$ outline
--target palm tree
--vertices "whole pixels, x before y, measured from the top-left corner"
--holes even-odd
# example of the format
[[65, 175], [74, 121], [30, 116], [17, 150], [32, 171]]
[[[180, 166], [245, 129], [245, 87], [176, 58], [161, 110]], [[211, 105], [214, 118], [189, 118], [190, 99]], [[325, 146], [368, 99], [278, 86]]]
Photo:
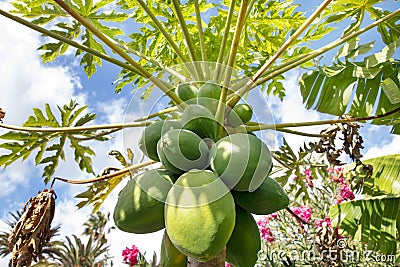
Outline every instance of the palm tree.
[[72, 234], [72, 238], [66, 236], [66, 242], [62, 243], [56, 257], [54, 261], [60, 264], [57, 266], [74, 267], [78, 266], [83, 267], [102, 267], [106, 265], [108, 259], [107, 254], [109, 246], [104, 243], [98, 242], [91, 237], [90, 237], [85, 245], [80, 238]]
[[[110, 218], [110, 213], [107, 214], [107, 215], [99, 211], [98, 212], [91, 214], [90, 213], [89, 219], [82, 225], [85, 227], [82, 235], [92, 237], [92, 239], [103, 242], [107, 242], [107, 240], [105, 236], [105, 227]], [[112, 228], [114, 227], [107, 229], [107, 233], [109, 233]]]

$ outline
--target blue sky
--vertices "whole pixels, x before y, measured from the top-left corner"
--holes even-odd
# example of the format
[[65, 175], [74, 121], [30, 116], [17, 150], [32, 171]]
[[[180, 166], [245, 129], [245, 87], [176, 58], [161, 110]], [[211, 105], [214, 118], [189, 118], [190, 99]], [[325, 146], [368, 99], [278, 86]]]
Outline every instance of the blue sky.
[[[147, 111], [159, 97], [160, 93], [154, 93], [148, 102], [139, 101], [138, 95], [133, 95], [128, 86], [119, 94], [115, 94], [113, 82], [120, 70], [106, 62], [90, 80], [83, 73], [78, 62], [69, 57], [60, 64], [51, 64], [43, 65], [40, 61], [40, 56], [36, 49], [40, 44], [40, 38], [36, 33], [0, 16], [0, 32], [2, 36], [0, 43], [0, 106], [7, 111], [5, 123], [19, 125], [23, 123], [32, 112], [33, 107], [43, 107], [45, 103], [50, 103], [55, 111], [57, 104], [61, 105], [72, 99], [76, 99], [80, 104], [89, 105], [90, 111], [99, 114], [96, 123], [114, 123], [127, 121], [145, 115]], [[31, 159], [24, 162], [18, 162], [4, 170], [0, 170], [0, 220], [8, 218], [8, 212], [20, 209], [26, 200], [45, 187], [41, 179], [41, 168], [34, 165]], [[264, 98], [273, 112], [274, 119], [279, 122], [311, 121], [332, 117], [304, 109], [297, 85], [298, 71], [293, 71], [288, 74], [285, 84], [288, 96], [281, 102], [274, 97]], [[55, 189], [58, 196], [55, 223], [62, 223], [61, 236], [72, 234], [81, 234], [81, 225], [87, 218], [90, 209], [77, 210], [75, 206], [78, 202], [72, 196], [84, 190], [86, 186], [78, 186], [56, 183]], [[107, 156], [107, 152], [113, 149], [123, 151], [128, 147], [132, 147], [138, 156], [139, 152], [136, 142], [140, 134], [140, 129], [134, 129], [115, 134], [109, 143], [89, 143], [98, 156], [94, 160], [94, 168], [97, 173], [107, 166], [119, 166], [118, 162]], [[390, 128], [367, 125], [361, 131], [365, 141], [364, 155], [368, 158], [385, 154], [400, 153], [400, 137], [389, 135]], [[141, 251], [147, 251], [147, 255], [152, 255], [152, 251], [158, 251], [162, 232], [149, 235], [133, 235], [114, 230], [111, 235], [112, 252], [115, 257], [115, 263], [119, 263], [121, 250], [126, 246], [137, 245]], [[67, 161], [61, 164], [56, 175], [71, 179], [84, 179], [92, 176], [80, 172], [73, 161], [72, 152], [67, 152]], [[124, 184], [122, 183], [104, 204], [103, 211], [112, 213], [118, 192]], [[301, 145], [305, 141], [311, 141], [316, 139], [306, 139], [291, 135], [284, 135], [293, 147]], [[300, 9], [308, 11], [322, 1], [303, 1], [297, 1], [304, 4]], [[367, 42], [377, 37], [375, 30], [362, 37]], [[310, 132], [319, 132], [324, 126], [306, 128]], [[0, 1], [0, 8], [8, 9], [7, 2]], [[382, 44], [376, 43], [375, 52], [382, 48]], [[394, 10], [397, 3], [391, 2], [389, 9]], [[5, 266], [6, 260], [0, 258], [0, 265]], [[0, 222], [0, 230], [4, 230], [5, 224]], [[319, 47], [322, 43], [316, 42], [312, 47]], [[260, 95], [254, 95], [255, 100]], [[126, 110], [131, 111], [126, 116]], [[6, 132], [0, 129], [0, 134]]]

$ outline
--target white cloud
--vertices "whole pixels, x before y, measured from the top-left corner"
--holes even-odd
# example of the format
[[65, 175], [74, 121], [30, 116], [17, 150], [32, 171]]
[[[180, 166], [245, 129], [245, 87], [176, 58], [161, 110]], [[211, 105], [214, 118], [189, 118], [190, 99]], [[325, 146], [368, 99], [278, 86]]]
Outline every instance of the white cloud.
[[[283, 83], [286, 90], [286, 97], [281, 101], [276, 98], [270, 98], [271, 109], [275, 118], [276, 122], [283, 123], [317, 121], [325, 118], [326, 116], [313, 110], [309, 110], [305, 108], [302, 102], [302, 97], [298, 85], [299, 71], [291, 71], [286, 75], [286, 79]], [[302, 136], [285, 133], [283, 135], [287, 141], [296, 151], [298, 147], [302, 146], [305, 141], [307, 143], [312, 141], [315, 142], [316, 138]], [[321, 126], [293, 127], [287, 129], [309, 133], [319, 133], [322, 129], [327, 128], [326, 124]]]
[[384, 141], [381, 143], [368, 148], [364, 155], [363, 159], [367, 159], [372, 158], [388, 155], [395, 154], [400, 154], [400, 136], [398, 135], [393, 135], [392, 138], [387, 138], [380, 141]]
[[[55, 105], [61, 105], [68, 102], [71, 99], [78, 99], [79, 103], [84, 103], [86, 98], [84, 94], [79, 90], [81, 86], [79, 78], [73, 74], [69, 68], [52, 65], [42, 65], [40, 55], [36, 49], [40, 46], [39, 39], [39, 35], [32, 30], [21, 25], [0, 15], [0, 31], [2, 34], [2, 39], [0, 43], [0, 88], [1, 92], [0, 105], [6, 112], [4, 123], [8, 124], [21, 125], [32, 113], [32, 107], [43, 108], [45, 103], [49, 103], [52, 108], [54, 113], [58, 115], [58, 111]], [[4, 170], [1, 171], [0, 180], [0, 184], [4, 190], [0, 194], [2, 196], [6, 196], [10, 194], [19, 186], [27, 185], [27, 180], [31, 179], [33, 167], [32, 160], [28, 160], [22, 163], [18, 162]], [[9, 4], [2, 2], [0, 5], [2, 9], [9, 9]], [[6, 133], [4, 130], [0, 130], [0, 134]], [[1, 154], [6, 151], [0, 151]]]

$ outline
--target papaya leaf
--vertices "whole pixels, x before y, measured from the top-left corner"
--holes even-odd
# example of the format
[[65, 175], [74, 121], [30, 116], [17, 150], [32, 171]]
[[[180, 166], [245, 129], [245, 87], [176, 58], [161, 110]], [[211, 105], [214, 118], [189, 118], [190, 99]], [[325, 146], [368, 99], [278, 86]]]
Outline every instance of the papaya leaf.
[[[91, 139], [99, 141], [107, 140], [106, 136], [97, 137], [96, 131], [86, 131], [73, 133], [53, 132], [34, 132], [36, 131], [22, 132], [10, 131], [0, 136], [3, 141], [0, 145], [0, 149], [8, 151], [8, 153], [3, 153], [0, 157], [0, 166], [6, 167], [13, 163], [19, 159], [25, 160], [29, 158], [32, 152], [36, 152], [34, 159], [35, 164], [44, 166], [42, 175], [46, 184], [51, 178], [55, 173], [60, 161], [65, 159], [65, 144], [70, 140], [70, 147], [74, 150], [75, 160], [80, 168], [82, 170], [93, 174], [92, 161], [91, 157], [95, 155], [94, 151], [90, 147], [81, 145], [82, 140]], [[94, 120], [97, 115], [90, 113], [83, 114], [87, 106], [80, 107], [76, 102], [71, 100], [68, 104], [61, 106], [57, 106], [61, 117], [57, 119], [49, 104], [45, 104], [44, 110], [37, 108], [33, 108], [34, 115], [31, 115], [23, 125], [27, 127], [48, 128], [53, 128], [79, 126], [84, 125]], [[84, 136], [84, 139], [80, 140], [76, 135]]]
[[95, 152], [87, 146], [82, 146], [78, 140], [74, 139], [70, 139], [70, 143], [71, 147], [74, 151], [75, 160], [78, 164], [81, 170], [94, 174], [94, 172], [92, 166], [92, 160], [90, 156], [94, 156]]
[[[30, 19], [36, 24], [45, 25], [57, 19], [56, 27], [52, 31], [72, 40], [76, 40], [83, 39], [83, 44], [100, 52], [105, 52], [104, 46], [91, 37], [91, 33], [87, 30], [79, 23], [70, 19], [67, 13], [56, 4], [50, 1], [38, 0], [22, 0], [11, 2], [14, 8], [13, 12]], [[96, 25], [98, 29], [111, 38], [124, 34], [120, 28], [115, 27], [116, 23], [122, 22], [128, 19], [129, 15], [123, 12], [114, 11], [113, 1], [106, 0], [102, 1], [91, 1], [69, 0], [67, 4], [78, 11], [86, 18]], [[70, 46], [62, 42], [45, 43], [38, 48], [44, 52], [41, 56], [44, 62], [53, 61], [58, 57], [64, 54]], [[84, 70], [89, 77], [95, 73], [98, 67], [102, 64], [100, 59], [86, 52], [77, 49], [76, 56], [82, 55], [80, 64], [84, 66]]]
[[50, 152], [55, 151], [55, 154], [51, 155], [46, 154], [48, 155], [44, 158], [38, 163], [45, 165], [43, 171], [42, 177], [44, 178], [45, 183], [48, 183], [55, 172], [59, 164], [60, 160], [65, 160], [64, 147], [64, 145], [66, 141], [66, 136], [61, 136], [59, 143], [48, 146], [45, 150], [45, 152]]
[[378, 250], [387, 254], [396, 254], [396, 227], [399, 223], [400, 199], [400, 195], [389, 195], [370, 197], [362, 199], [345, 202], [331, 207], [330, 212], [330, 216], [335, 227], [338, 226], [343, 233], [352, 237], [356, 240], [366, 243], [369, 249]]

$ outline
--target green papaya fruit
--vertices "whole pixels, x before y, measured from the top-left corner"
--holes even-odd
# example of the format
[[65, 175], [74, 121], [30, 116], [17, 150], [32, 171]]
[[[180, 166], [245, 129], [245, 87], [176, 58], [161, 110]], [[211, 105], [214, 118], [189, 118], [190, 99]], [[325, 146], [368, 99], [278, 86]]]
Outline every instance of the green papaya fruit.
[[220, 85], [210, 82], [205, 82], [200, 88], [198, 92], [197, 101], [197, 103], [205, 107], [210, 110], [212, 114], [215, 114], [218, 106], [218, 104], [222, 89]]
[[185, 101], [196, 98], [198, 93], [198, 89], [194, 86], [189, 84], [181, 84], [176, 87], [175, 92], [181, 100]]
[[203, 106], [199, 105], [188, 105], [183, 112], [182, 117], [182, 122], [183, 128], [191, 131], [195, 133], [202, 138], [210, 138], [215, 141], [218, 129], [218, 124], [215, 119], [213, 114], [209, 110]]
[[253, 111], [251, 106], [247, 104], [239, 104], [235, 106], [234, 107], [229, 114], [227, 120], [229, 125], [236, 127], [243, 124], [247, 123], [251, 118], [253, 114]]
[[204, 140], [194, 133], [185, 129], [172, 129], [164, 134], [159, 140], [157, 148], [157, 152], [160, 159], [165, 168], [173, 173], [180, 174], [191, 169], [205, 169], [209, 164], [209, 151], [208, 146]]
[[266, 178], [272, 165], [272, 157], [267, 145], [255, 136], [243, 133], [236, 133], [219, 139], [211, 150], [211, 169], [225, 182], [229, 188], [239, 191], [254, 191], [261, 185]]
[[139, 140], [139, 147], [142, 152], [151, 159], [156, 161], [160, 161], [157, 152], [157, 144], [162, 135], [168, 131], [172, 129], [178, 129], [182, 127], [181, 122], [175, 121], [170, 121], [158, 121], [146, 127], [145, 128]]
[[258, 257], [258, 253], [261, 249], [261, 241], [258, 226], [253, 216], [248, 212], [236, 205], [236, 214], [235, 227], [229, 240], [226, 246], [226, 261], [232, 265], [236, 267], [253, 267], [257, 261]]
[[128, 182], [126, 186], [121, 191], [118, 198], [117, 203], [114, 209], [113, 218], [116, 226], [121, 230], [125, 232], [134, 233], [138, 234], [155, 232], [164, 228], [164, 204], [168, 193], [173, 184], [171, 177], [171, 173], [165, 170], [158, 169], [146, 171], [136, 176]]
[[261, 185], [258, 189], [253, 192], [244, 192], [232, 191], [236, 204], [240, 206], [247, 211], [251, 213], [261, 215], [265, 215], [273, 213], [287, 207], [289, 203], [289, 199], [287, 195], [280, 184], [273, 179], [268, 177]]
[[160, 267], [186, 267], [187, 265], [188, 259], [186, 255], [185, 255], [177, 249], [175, 247], [168, 236], [167, 232], [165, 230], [163, 237], [161, 246], [160, 259]]
[[202, 262], [206, 262], [212, 259], [224, 249], [233, 231], [235, 222], [235, 204], [227, 186], [212, 172], [208, 170], [192, 170], [180, 176], [169, 192], [165, 206], [165, 216], [166, 230], [172, 242], [177, 249], [189, 257]]

